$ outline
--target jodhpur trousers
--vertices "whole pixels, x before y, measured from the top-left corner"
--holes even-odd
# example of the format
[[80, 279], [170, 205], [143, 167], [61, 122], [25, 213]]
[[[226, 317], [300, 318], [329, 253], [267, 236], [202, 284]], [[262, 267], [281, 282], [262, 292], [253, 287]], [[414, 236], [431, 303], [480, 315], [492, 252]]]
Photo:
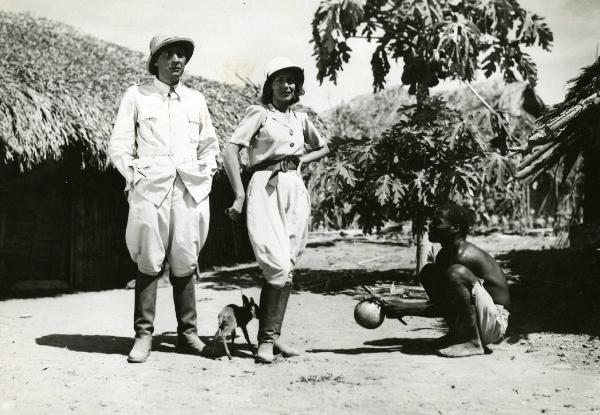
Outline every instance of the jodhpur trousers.
[[196, 204], [178, 175], [172, 188], [161, 204], [157, 206], [137, 193], [134, 187], [129, 193], [129, 213], [126, 231], [126, 242], [131, 257], [137, 264], [139, 271], [148, 275], [158, 275], [161, 271], [166, 258], [175, 277], [187, 276], [195, 272], [198, 265], [198, 256], [207, 238], [210, 214], [208, 197]]

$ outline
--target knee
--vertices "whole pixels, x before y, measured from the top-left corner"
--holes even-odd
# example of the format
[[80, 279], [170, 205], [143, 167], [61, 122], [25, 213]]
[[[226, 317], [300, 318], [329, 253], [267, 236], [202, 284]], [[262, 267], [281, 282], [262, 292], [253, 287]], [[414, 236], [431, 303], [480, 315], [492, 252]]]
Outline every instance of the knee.
[[176, 260], [172, 260], [170, 264], [171, 268], [171, 274], [175, 277], [185, 277], [195, 274], [198, 264], [197, 258], [187, 258], [187, 260], [184, 258], [180, 258]]
[[439, 267], [435, 264], [430, 263], [425, 265], [422, 269], [419, 274], [419, 279], [420, 283], [424, 286], [429, 286], [437, 280], [439, 280], [441, 273]]
[[283, 267], [272, 268], [268, 270], [263, 270], [263, 274], [265, 281], [265, 283], [277, 288], [280, 288], [284, 286], [289, 282], [291, 269], [292, 268], [283, 266]]
[[468, 268], [462, 265], [458, 264], [453, 264], [446, 270], [444, 274], [446, 282], [452, 285], [458, 285], [468, 283], [473, 283], [476, 278]]

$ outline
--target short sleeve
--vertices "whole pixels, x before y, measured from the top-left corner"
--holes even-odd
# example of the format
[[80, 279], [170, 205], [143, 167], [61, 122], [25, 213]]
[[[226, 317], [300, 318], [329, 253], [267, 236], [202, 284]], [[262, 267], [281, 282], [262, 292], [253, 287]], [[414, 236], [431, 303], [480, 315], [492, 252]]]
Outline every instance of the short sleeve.
[[267, 115], [267, 111], [264, 107], [257, 105], [252, 105], [247, 108], [244, 116], [228, 142], [246, 147], [249, 147], [251, 139], [253, 138], [255, 134], [265, 122]]
[[303, 128], [304, 140], [307, 147], [312, 150], [317, 150], [323, 148], [327, 144], [325, 139], [321, 135], [314, 125], [309, 119], [307, 114], [303, 113], [301, 115]]

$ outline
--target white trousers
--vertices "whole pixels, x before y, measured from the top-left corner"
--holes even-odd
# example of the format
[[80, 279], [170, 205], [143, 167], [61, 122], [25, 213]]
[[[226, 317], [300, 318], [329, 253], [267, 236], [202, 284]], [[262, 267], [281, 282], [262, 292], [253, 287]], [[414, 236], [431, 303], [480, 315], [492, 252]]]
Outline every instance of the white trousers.
[[173, 275], [177, 277], [187, 276], [195, 272], [198, 265], [198, 256], [207, 238], [210, 217], [209, 198], [207, 197], [199, 203], [196, 203], [178, 175], [171, 189], [161, 204], [158, 206], [141, 196], [134, 187], [129, 193], [129, 213], [126, 231], [126, 243], [132, 259], [137, 265], [140, 272], [150, 275], [157, 275], [161, 272], [165, 259], [168, 261]]
[[505, 336], [508, 324], [509, 312], [501, 305], [495, 304], [492, 298], [483, 285], [483, 280], [479, 280], [475, 284], [471, 291], [473, 303], [475, 307], [477, 320], [481, 338], [483, 345], [486, 345], [498, 342]]
[[272, 171], [257, 171], [252, 177], [247, 190], [247, 226], [250, 240], [258, 263], [267, 282], [275, 286], [283, 287], [290, 277], [290, 273], [306, 245], [310, 212], [310, 201], [308, 192], [300, 175], [296, 171], [280, 172], [275, 180], [275, 186], [267, 185]]

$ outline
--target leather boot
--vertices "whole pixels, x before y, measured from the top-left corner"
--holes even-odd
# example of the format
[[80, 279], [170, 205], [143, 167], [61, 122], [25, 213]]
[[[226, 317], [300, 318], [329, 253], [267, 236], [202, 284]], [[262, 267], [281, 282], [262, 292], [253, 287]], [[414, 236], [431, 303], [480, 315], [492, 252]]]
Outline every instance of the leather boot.
[[152, 344], [152, 336], [154, 329], [153, 323], [155, 315], [157, 287], [157, 277], [137, 272], [135, 284], [134, 317], [135, 342], [132, 349], [128, 356], [128, 362], [133, 363], [142, 363], [149, 357]]
[[275, 353], [281, 353], [285, 357], [300, 356], [300, 351], [284, 343], [280, 339], [281, 329], [292, 287], [292, 283], [288, 282], [281, 290], [277, 308], [277, 319], [275, 324], [273, 349]]
[[178, 328], [177, 327], [178, 338], [177, 351], [181, 353], [194, 354], [201, 354], [204, 348], [204, 344], [199, 340], [197, 329], [197, 319], [195, 293], [195, 288], [193, 278], [195, 274], [184, 277], [180, 277], [170, 276], [170, 280], [173, 287], [173, 296]]
[[262, 287], [259, 305], [259, 326], [257, 339], [258, 341], [258, 349], [256, 359], [257, 363], [270, 363], [274, 360], [273, 347], [276, 326], [279, 317], [278, 314], [279, 303], [282, 289], [265, 282]]

